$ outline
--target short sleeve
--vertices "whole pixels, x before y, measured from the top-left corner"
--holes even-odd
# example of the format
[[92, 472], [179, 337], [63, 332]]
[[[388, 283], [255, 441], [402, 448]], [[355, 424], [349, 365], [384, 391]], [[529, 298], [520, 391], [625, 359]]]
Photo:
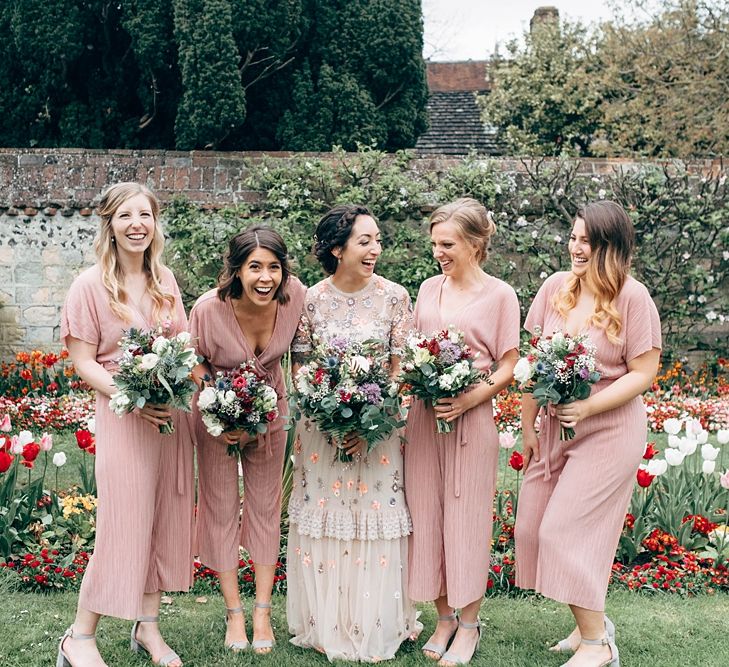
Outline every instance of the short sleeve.
[[654, 302], [644, 285], [636, 281], [632, 281], [631, 291], [626, 306], [622, 336], [624, 342], [625, 358], [627, 362], [654, 348], [661, 349], [662, 345], [661, 326], [659, 314]]
[[411, 300], [407, 292], [403, 289], [402, 294], [394, 306], [393, 317], [390, 332], [390, 353], [397, 356], [402, 355], [405, 349], [408, 337], [413, 331], [415, 322]]
[[204, 316], [200, 313], [200, 309], [196, 304], [191, 310], [189, 322], [189, 330], [192, 339], [192, 343], [198, 352], [206, 361], [210, 361], [210, 353], [204, 333]]
[[82, 275], [73, 282], [66, 297], [61, 314], [61, 325], [60, 338], [66, 345], [66, 340], [69, 336], [93, 345], [98, 346], [101, 340], [101, 332], [100, 319], [97, 309], [98, 290], [96, 290], [86, 276]]
[[511, 287], [506, 286], [500, 299], [495, 319], [495, 330], [489, 346], [493, 359], [497, 361], [501, 359], [505, 353], [512, 349], [518, 349], [520, 342], [520, 310], [517, 295]]
[[532, 334], [536, 327], [544, 328], [547, 314], [547, 310], [550, 306], [550, 300], [556, 288], [555, 282], [559, 279], [560, 274], [553, 274], [543, 283], [533, 300], [524, 323], [524, 328]]
[[307, 355], [312, 351], [313, 347], [312, 325], [305, 308], [300, 317], [296, 332], [292, 341], [291, 350], [293, 359], [298, 363], [302, 363]]

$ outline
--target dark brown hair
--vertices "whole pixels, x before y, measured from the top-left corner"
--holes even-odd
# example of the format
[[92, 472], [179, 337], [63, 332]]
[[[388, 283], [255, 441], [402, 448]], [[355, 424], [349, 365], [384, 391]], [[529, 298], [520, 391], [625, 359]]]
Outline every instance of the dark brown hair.
[[218, 278], [217, 294], [222, 301], [229, 297], [236, 299], [242, 295], [242, 284], [237, 274], [251, 253], [257, 248], [263, 248], [273, 253], [281, 264], [282, 274], [282, 280], [274, 296], [278, 303], [283, 304], [288, 303], [289, 297], [286, 287], [291, 274], [286, 244], [280, 234], [270, 227], [266, 226], [254, 226], [239, 233], [230, 239], [228, 249], [224, 256], [224, 266]]
[[314, 254], [327, 273], [334, 274], [338, 265], [337, 258], [331, 253], [334, 248], [343, 247], [349, 238], [357, 216], [366, 215], [376, 219], [369, 209], [365, 205], [343, 204], [334, 207], [323, 216], [318, 223], [315, 234]]

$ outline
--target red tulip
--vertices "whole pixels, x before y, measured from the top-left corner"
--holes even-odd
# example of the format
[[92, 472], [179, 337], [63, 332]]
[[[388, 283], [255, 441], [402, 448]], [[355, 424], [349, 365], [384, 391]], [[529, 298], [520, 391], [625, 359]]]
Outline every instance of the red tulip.
[[643, 468], [639, 468], [637, 472], [637, 481], [640, 487], [646, 488], [650, 486], [655, 477], [655, 476], [649, 474], [647, 470]]
[[84, 450], [93, 445], [94, 441], [93, 435], [89, 431], [84, 429], [76, 430], [75, 436], [77, 441], [78, 447]]
[[522, 454], [518, 451], [514, 451], [511, 456], [509, 460], [509, 465], [516, 471], [521, 471], [524, 466], [524, 459]]
[[644, 451], [643, 458], [646, 460], [650, 460], [660, 452], [655, 446], [655, 442], [650, 442], [646, 444], [645, 453]]
[[5, 450], [0, 450], [0, 473], [4, 473], [9, 469], [11, 465], [13, 460], [13, 456]]
[[26, 443], [23, 448], [22, 455], [25, 461], [29, 462], [33, 462], [37, 457], [41, 450], [40, 445], [34, 442]]

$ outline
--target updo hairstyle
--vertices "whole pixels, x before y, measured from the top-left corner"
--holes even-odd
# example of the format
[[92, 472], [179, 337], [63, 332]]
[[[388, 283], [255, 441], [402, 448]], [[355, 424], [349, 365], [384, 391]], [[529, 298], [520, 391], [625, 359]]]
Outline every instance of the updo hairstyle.
[[330, 209], [318, 222], [314, 238], [314, 254], [326, 272], [331, 275], [336, 272], [338, 260], [332, 253], [333, 248], [344, 247], [351, 234], [357, 216], [364, 215], [369, 216], [376, 220], [370, 210], [365, 205], [343, 204]]

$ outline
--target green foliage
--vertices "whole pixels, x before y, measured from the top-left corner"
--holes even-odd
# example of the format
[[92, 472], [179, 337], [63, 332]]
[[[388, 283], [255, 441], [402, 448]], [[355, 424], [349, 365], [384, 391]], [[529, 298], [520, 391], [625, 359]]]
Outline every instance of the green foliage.
[[593, 31], [568, 21], [540, 23], [522, 42], [514, 41], [507, 45], [509, 58], [492, 62], [493, 91], [482, 98], [485, 120], [501, 128], [510, 150], [535, 155], [636, 155], [678, 157], [721, 154], [729, 151], [729, 99], [726, 92], [729, 81], [729, 51], [724, 47], [729, 26], [729, 5], [708, 0], [633, 0], [622, 4], [622, 12]]
[[229, 0], [174, 0], [175, 32], [179, 45], [179, 57], [183, 91], [175, 123], [176, 143], [178, 149], [186, 150], [197, 148], [217, 148], [232, 130], [241, 125], [245, 116], [245, 94], [240, 82], [240, 76], [237, 66], [239, 56], [233, 36], [232, 13]]
[[422, 281], [437, 272], [422, 211], [464, 195], [474, 196], [494, 212], [498, 228], [485, 269], [516, 288], [524, 313], [546, 275], [568, 267], [567, 241], [575, 211], [586, 202], [604, 198], [614, 199], [624, 206], [635, 223], [637, 242], [633, 271], [647, 286], [661, 312], [666, 354], [709, 349], [726, 356], [726, 342], [713, 327], [721, 322], [728, 308], [729, 234], [725, 222], [729, 214], [729, 190], [725, 171], [700, 179], [689, 175], [680, 163], [663, 167], [647, 165], [638, 170], [614, 171], [601, 177], [580, 173], [580, 163], [568, 160], [524, 162], [524, 172], [517, 175], [501, 172], [496, 164], [471, 156], [442, 173], [416, 173], [407, 152], [389, 155], [365, 146], [354, 155], [337, 150], [333, 157], [264, 160], [251, 164], [245, 186], [260, 195], [255, 216], [246, 207], [205, 214], [180, 201], [167, 210], [168, 260], [179, 279], [188, 305], [214, 283], [229, 236], [250, 224], [271, 224], [285, 237], [298, 276], [309, 286], [325, 276], [310, 251], [315, 225], [322, 214], [335, 203], [366, 203], [379, 219], [383, 237], [383, 254], [378, 263], [378, 273], [405, 286], [414, 298]]
[[413, 145], [425, 127], [427, 90], [422, 52], [422, 15], [419, 1], [381, 0], [343, 3], [335, 0], [288, 0], [273, 3], [262, 0], [131, 0], [114, 4], [104, 0], [42, 2], [38, 0], [8, 0], [0, 6], [0, 28], [5, 38], [0, 45], [0, 145], [150, 148], [282, 149], [329, 150], [334, 143], [353, 148], [360, 140], [392, 149]]

